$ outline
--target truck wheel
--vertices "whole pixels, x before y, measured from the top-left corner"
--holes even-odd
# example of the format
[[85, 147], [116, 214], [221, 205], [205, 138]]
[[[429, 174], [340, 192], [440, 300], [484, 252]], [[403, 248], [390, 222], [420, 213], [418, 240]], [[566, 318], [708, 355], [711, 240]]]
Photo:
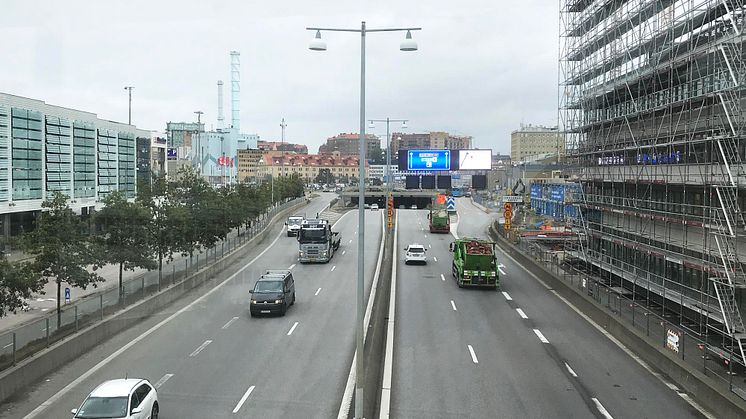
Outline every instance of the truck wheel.
[[457, 279], [457, 283], [459, 288], [463, 288], [464, 287], [463, 282], [462, 282]]

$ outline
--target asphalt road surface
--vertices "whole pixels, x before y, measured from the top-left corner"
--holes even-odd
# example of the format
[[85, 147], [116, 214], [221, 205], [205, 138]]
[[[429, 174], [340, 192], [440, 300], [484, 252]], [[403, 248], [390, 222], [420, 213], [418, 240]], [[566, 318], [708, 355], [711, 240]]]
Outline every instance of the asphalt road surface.
[[[278, 418], [325, 418], [336, 417], [354, 353], [355, 283], [357, 268], [357, 214], [353, 211], [340, 218], [334, 229], [342, 234], [342, 245], [329, 264], [297, 264], [297, 240], [286, 236], [280, 224], [274, 227], [264, 243], [214, 281], [219, 287], [199, 301], [194, 301], [212, 288], [204, 288], [119, 335], [53, 374], [22, 397], [2, 406], [1, 418], [22, 418], [41, 405], [46, 407], [34, 417], [43, 418], [70, 418], [70, 409], [76, 408], [94, 387], [105, 380], [127, 376], [148, 378], [158, 389], [161, 418], [203, 418], [242, 417]], [[297, 301], [284, 317], [251, 318], [248, 311], [249, 291], [263, 270], [291, 268], [295, 278]], [[381, 211], [366, 211], [366, 293], [369, 293], [381, 238]], [[327, 205], [333, 194], [322, 194], [304, 211], [313, 215]], [[141, 340], [96, 369], [97, 364], [137, 338]], [[94, 372], [81, 380], [80, 376], [93, 368]], [[255, 263], [244, 266], [258, 256]]]
[[[401, 210], [399, 214], [396, 323], [390, 417], [396, 418], [672, 418], [702, 417], [700, 413], [532, 277], [520, 266], [498, 251], [502, 286], [499, 291], [480, 289], [459, 289], [451, 275], [452, 258], [447, 246], [454, 236], [429, 233], [426, 210]], [[478, 209], [465, 197], [457, 200], [458, 219], [457, 234], [461, 237], [487, 237], [487, 228], [492, 217]], [[404, 246], [416, 242], [429, 248], [427, 265], [404, 265]]]

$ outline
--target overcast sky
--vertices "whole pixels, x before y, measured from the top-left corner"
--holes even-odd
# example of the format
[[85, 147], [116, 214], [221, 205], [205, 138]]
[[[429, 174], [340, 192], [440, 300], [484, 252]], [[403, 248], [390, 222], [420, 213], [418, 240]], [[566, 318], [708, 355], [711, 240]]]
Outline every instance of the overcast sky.
[[[127, 93], [122, 87], [133, 84], [133, 123], [144, 130], [164, 130], [167, 121], [196, 121], [195, 110], [202, 110], [207, 127], [217, 124], [217, 80], [224, 80], [226, 122], [230, 119], [230, 50], [241, 51], [241, 130], [259, 134], [263, 139], [279, 141], [283, 116], [287, 121], [286, 141], [305, 143], [313, 153], [326, 138], [341, 132], [359, 132], [360, 37], [356, 33], [321, 33], [329, 49], [322, 53], [307, 50], [308, 43], [314, 34], [305, 30], [307, 26], [359, 28], [363, 19], [370, 28], [420, 26], [424, 30], [412, 33], [420, 48], [418, 52], [402, 52], [397, 48], [405, 33], [370, 33], [367, 44], [367, 118], [410, 118], [408, 132], [442, 131], [473, 136], [477, 147], [503, 152], [510, 151], [510, 133], [522, 123], [557, 125], [557, 0], [381, 0], [365, 2], [340, 0], [218, 1], [190, 0], [0, 0], [0, 91], [42, 100], [48, 103], [94, 112], [102, 118], [127, 122]], [[385, 136], [385, 124], [378, 124], [373, 133]]]

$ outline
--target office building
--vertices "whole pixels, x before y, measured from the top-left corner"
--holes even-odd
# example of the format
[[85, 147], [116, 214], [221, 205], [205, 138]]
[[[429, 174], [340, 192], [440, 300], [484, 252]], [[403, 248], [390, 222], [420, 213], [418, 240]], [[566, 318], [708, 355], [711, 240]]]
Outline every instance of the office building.
[[260, 162], [266, 153], [264, 150], [258, 149], [239, 149], [237, 152], [237, 174], [238, 182], [257, 182], [260, 180], [259, 175], [259, 168]]
[[[330, 154], [337, 152], [344, 156], [355, 156], [359, 155], [359, 143], [360, 135], [353, 133], [342, 133], [336, 136], [328, 138], [325, 143], [320, 146], [319, 150], [319, 154]], [[366, 134], [366, 138], [365, 142], [366, 148], [366, 159], [371, 159], [376, 155], [380, 155], [381, 147], [381, 139], [372, 134]]]
[[511, 158], [516, 161], [534, 161], [551, 156], [561, 156], [565, 154], [565, 141], [562, 135], [558, 131], [557, 127], [551, 127], [528, 125], [521, 124], [519, 129], [511, 132]]
[[454, 135], [444, 132], [434, 131], [426, 133], [404, 133], [396, 132], [392, 134], [391, 142], [392, 156], [396, 156], [400, 149], [408, 150], [427, 149], [471, 149], [473, 145], [473, 138], [470, 136], [462, 136]]

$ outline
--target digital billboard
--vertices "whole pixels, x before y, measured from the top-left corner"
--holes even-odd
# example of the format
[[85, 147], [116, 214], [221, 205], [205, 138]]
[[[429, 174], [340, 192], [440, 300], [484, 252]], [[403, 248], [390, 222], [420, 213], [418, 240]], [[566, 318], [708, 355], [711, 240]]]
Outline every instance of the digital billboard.
[[451, 171], [451, 150], [407, 150], [407, 166], [406, 170], [413, 171]]
[[451, 189], [451, 176], [443, 175], [439, 175], [437, 178], [437, 188], [440, 189]]
[[435, 176], [429, 175], [423, 175], [421, 179], [421, 188], [424, 189], [435, 189]]
[[420, 176], [414, 176], [408, 175], [406, 176], [405, 185], [405, 189], [419, 189], [420, 185]]
[[458, 150], [458, 170], [491, 170], [492, 166], [492, 153], [491, 149], [471, 149], [469, 150]]
[[485, 175], [476, 175], [472, 176], [472, 189], [477, 190], [483, 190], [487, 189], [487, 176]]

